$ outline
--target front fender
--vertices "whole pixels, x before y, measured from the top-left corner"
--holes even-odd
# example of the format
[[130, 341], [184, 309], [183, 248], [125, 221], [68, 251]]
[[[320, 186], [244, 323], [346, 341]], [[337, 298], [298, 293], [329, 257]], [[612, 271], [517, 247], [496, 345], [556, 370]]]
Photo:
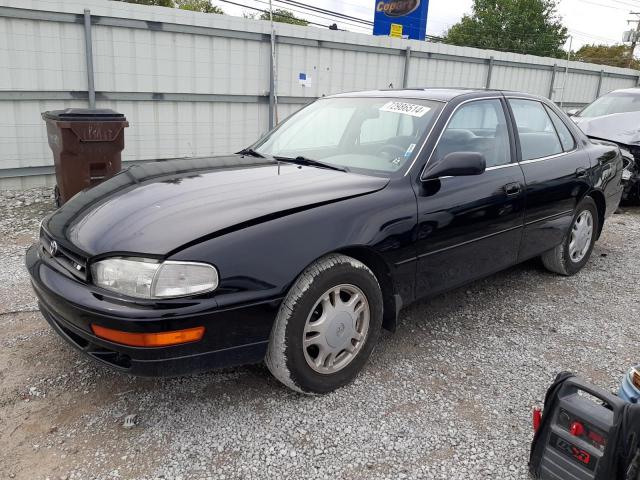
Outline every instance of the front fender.
[[415, 255], [412, 238], [417, 219], [416, 200], [406, 178], [392, 183], [380, 191], [276, 218], [210, 239], [184, 249], [172, 255], [171, 259], [209, 262], [217, 266], [220, 276], [220, 284], [215, 295], [220, 306], [284, 297], [292, 283], [309, 264], [329, 253], [359, 247], [371, 249], [383, 260], [391, 275], [393, 287], [407, 295], [412, 291], [415, 278], [415, 263], [410, 261]]

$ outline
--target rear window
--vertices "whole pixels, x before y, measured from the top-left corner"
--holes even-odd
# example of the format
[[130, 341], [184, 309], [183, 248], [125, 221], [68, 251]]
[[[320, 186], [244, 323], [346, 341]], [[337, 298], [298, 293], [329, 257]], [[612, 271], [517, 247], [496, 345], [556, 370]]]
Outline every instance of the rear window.
[[511, 99], [509, 102], [513, 112], [520, 144], [522, 161], [537, 159], [554, 155], [564, 152], [555, 128], [543, 104], [534, 100]]
[[576, 146], [575, 139], [566, 125], [558, 115], [552, 110], [549, 107], [545, 106], [545, 108], [551, 119], [559, 137], [563, 148], [565, 152], [573, 150]]

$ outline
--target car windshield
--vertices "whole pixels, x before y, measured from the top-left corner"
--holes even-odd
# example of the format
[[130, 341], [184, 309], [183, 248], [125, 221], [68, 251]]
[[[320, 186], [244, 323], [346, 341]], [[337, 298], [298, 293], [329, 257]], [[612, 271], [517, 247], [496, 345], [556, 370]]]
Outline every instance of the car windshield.
[[435, 116], [445, 103], [436, 101], [418, 99], [338, 97], [319, 100], [296, 113], [255, 145], [253, 149], [258, 153], [282, 159], [315, 160], [334, 166], [367, 172], [389, 174], [400, 170], [411, 161]]
[[577, 116], [584, 117], [594, 117], [618, 113], [635, 112], [640, 111], [640, 94], [634, 94], [626, 92], [617, 93], [613, 92], [605, 95], [597, 99], [581, 111]]

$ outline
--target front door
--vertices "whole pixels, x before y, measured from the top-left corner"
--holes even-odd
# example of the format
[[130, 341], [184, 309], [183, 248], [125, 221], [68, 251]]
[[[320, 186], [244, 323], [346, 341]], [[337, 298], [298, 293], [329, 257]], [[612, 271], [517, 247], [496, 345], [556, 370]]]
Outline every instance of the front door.
[[561, 243], [570, 227], [577, 204], [589, 189], [589, 179], [590, 163], [588, 156], [578, 148], [577, 142], [557, 113], [543, 103], [532, 99], [512, 98], [508, 100], [516, 127], [520, 164], [524, 173], [526, 187], [526, 208], [525, 225], [519, 259], [524, 260], [540, 254]]
[[500, 270], [516, 263], [522, 231], [524, 216], [524, 178], [521, 168], [515, 160], [511, 129], [505, 114], [506, 103], [502, 97], [473, 100], [463, 103], [454, 111], [428, 161], [437, 162], [449, 153], [459, 151], [483, 153], [487, 162], [487, 169], [481, 175], [446, 177], [423, 182], [415, 188], [418, 200], [417, 251], [418, 255], [416, 297], [433, 294]]

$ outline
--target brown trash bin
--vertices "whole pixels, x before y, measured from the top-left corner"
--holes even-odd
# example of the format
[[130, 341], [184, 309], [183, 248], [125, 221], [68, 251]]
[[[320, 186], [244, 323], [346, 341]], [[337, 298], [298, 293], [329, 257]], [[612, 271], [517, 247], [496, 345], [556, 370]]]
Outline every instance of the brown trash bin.
[[46, 122], [49, 145], [53, 152], [56, 177], [56, 203], [59, 207], [78, 192], [113, 176], [121, 170], [121, 153], [124, 148], [124, 128], [129, 126], [124, 115], [109, 109], [67, 109], [43, 112], [42, 117]]

